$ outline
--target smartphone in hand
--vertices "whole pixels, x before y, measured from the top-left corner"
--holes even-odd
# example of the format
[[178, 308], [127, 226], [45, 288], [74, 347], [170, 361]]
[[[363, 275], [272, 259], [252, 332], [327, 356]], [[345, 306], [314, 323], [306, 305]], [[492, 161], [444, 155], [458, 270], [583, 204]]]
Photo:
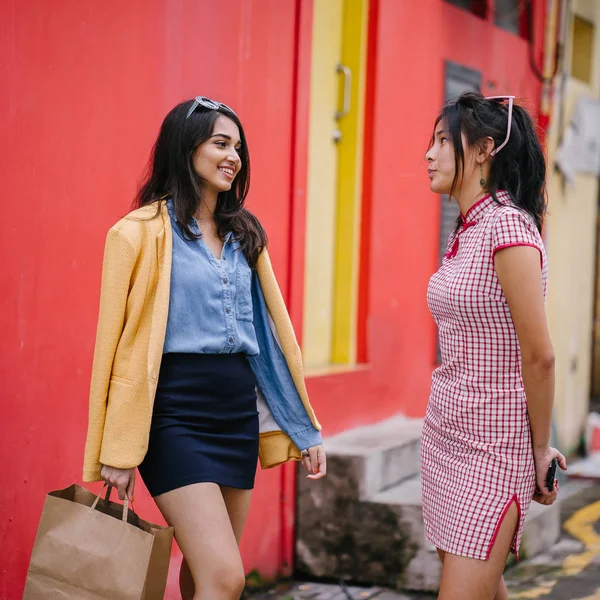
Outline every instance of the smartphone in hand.
[[547, 474], [546, 483], [549, 492], [554, 492], [554, 485], [558, 463], [557, 458], [554, 458], [550, 464], [549, 469]]

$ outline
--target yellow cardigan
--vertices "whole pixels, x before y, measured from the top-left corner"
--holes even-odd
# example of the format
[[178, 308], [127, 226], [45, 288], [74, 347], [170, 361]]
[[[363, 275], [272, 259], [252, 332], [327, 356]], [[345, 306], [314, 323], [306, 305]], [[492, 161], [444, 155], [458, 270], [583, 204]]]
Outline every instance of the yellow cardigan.
[[[169, 302], [172, 247], [172, 229], [166, 205], [163, 201], [158, 216], [156, 203], [133, 211], [109, 230], [106, 241], [103, 265], [99, 317], [92, 372], [89, 405], [89, 422], [84, 458], [83, 481], [100, 481], [102, 464], [124, 469], [135, 467], [141, 463], [147, 451], [152, 413], [166, 330]], [[310, 404], [304, 381], [302, 357], [289, 316], [272, 268], [268, 253], [265, 249], [258, 259], [257, 272], [270, 316], [296, 388], [314, 427], [321, 429]], [[278, 429], [260, 434], [259, 455], [262, 468], [268, 468], [300, 457], [300, 451], [285, 433]]]

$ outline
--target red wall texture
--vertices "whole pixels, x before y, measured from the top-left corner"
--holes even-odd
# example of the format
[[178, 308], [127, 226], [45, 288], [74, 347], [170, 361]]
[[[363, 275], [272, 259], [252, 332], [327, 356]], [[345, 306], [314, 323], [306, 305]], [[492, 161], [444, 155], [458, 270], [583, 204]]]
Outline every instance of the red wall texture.
[[[162, 118], [177, 101], [202, 93], [235, 107], [246, 127], [252, 157], [253, 179], [249, 204], [267, 227], [275, 268], [299, 332], [302, 316], [306, 164], [312, 0], [231, 0], [226, 5], [208, 0], [108, 0], [98, 3], [63, 0], [59, 2], [6, 0], [0, 4], [0, 131], [4, 133], [0, 170], [4, 191], [0, 243], [0, 397], [1, 403], [0, 446], [3, 468], [0, 489], [0, 599], [19, 599], [45, 492], [79, 481], [87, 415], [87, 397], [96, 323], [102, 250], [106, 231], [128, 208]], [[526, 42], [440, 0], [373, 0], [365, 192], [365, 234], [369, 242], [362, 250], [366, 365], [349, 373], [310, 378], [309, 390], [327, 435], [396, 414], [423, 415], [434, 358], [434, 328], [425, 303], [427, 281], [436, 267], [440, 216], [439, 199], [428, 191], [424, 155], [434, 119], [443, 99], [443, 68], [445, 58], [482, 71], [484, 80], [497, 83], [485, 93], [514, 93], [537, 105], [540, 87], [529, 71]], [[242, 549], [246, 565], [271, 576], [293, 560], [294, 468], [260, 473]], [[150, 497], [137, 491], [135, 508], [147, 518], [160, 519]], [[535, 23], [539, 34], [544, 18], [538, 10]]]
[[[284, 290], [288, 288], [295, 71], [297, 1], [232, 0], [225, 5], [207, 0], [137, 0], [94, 3], [66, 0], [58, 2], [6, 0], [0, 4], [0, 75], [3, 82], [0, 100], [0, 128], [4, 139], [0, 169], [3, 188], [0, 289], [2, 316], [0, 320], [0, 368], [2, 484], [0, 488], [0, 598], [19, 599], [45, 492], [79, 481], [87, 416], [87, 398], [96, 323], [103, 244], [107, 229], [127, 211], [163, 116], [178, 101], [199, 94], [217, 98], [236, 108], [246, 126], [252, 158], [253, 180], [249, 206], [259, 214], [269, 234], [274, 265]], [[280, 493], [282, 470], [260, 473], [243, 550], [247, 565], [273, 575], [282, 561]], [[149, 518], [159, 518], [150, 498], [138, 492], [136, 509]]]

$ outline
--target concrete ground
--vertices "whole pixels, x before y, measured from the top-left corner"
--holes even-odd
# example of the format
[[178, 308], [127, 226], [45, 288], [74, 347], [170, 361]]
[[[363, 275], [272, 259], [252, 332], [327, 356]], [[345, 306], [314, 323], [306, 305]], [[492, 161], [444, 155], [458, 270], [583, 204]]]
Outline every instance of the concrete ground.
[[[562, 500], [560, 505], [563, 527], [560, 540], [547, 552], [508, 568], [505, 574], [510, 600], [600, 600], [600, 484], [575, 485], [575, 489]], [[434, 599], [435, 595], [402, 593], [377, 587], [366, 588], [346, 585], [290, 581], [279, 583], [269, 589], [257, 591], [247, 590], [245, 596], [254, 600], [401, 600]]]

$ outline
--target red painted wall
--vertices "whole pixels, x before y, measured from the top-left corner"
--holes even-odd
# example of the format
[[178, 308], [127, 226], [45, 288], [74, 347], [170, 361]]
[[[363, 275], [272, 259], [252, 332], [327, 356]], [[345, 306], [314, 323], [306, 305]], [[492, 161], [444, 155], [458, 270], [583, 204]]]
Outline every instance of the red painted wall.
[[[400, 2], [396, 0], [379, 0], [372, 12], [377, 21], [374, 63], [371, 68], [368, 96], [372, 114], [368, 115], [367, 147], [365, 196], [368, 207], [368, 246], [362, 248], [366, 287], [366, 365], [352, 372], [311, 378], [309, 391], [327, 434], [382, 420], [398, 412], [413, 416], [424, 416], [435, 355], [435, 328], [426, 304], [426, 291], [429, 278], [437, 268], [440, 218], [440, 198], [429, 191], [424, 156], [435, 118], [444, 100], [444, 60], [450, 60], [481, 71], [485, 95], [512, 94], [524, 99], [536, 115], [541, 87], [530, 71], [526, 41], [442, 0], [423, 0], [419, 2]], [[538, 59], [543, 35], [543, 2], [537, 1], [536, 6], [536, 55]]]
[[[246, 126], [253, 163], [253, 180], [249, 205], [260, 216], [270, 236], [273, 261], [284, 291], [289, 288], [292, 158], [295, 106], [294, 85], [297, 33], [297, 1], [263, 0], [230, 0], [226, 6], [207, 0], [108, 0], [98, 3], [64, 0], [60, 2], [4, 0], [0, 5], [0, 78], [3, 82], [0, 98], [0, 129], [3, 133], [0, 177], [3, 182], [0, 288], [0, 396], [2, 403], [0, 445], [3, 467], [0, 489], [0, 598], [14, 600], [20, 596], [45, 492], [79, 481], [87, 417], [87, 397], [96, 324], [102, 252], [106, 230], [126, 212], [164, 114], [178, 101], [199, 94], [215, 97], [236, 108]], [[247, 567], [273, 575], [283, 559], [282, 520], [285, 516], [279, 502], [283, 471], [261, 472], [242, 549]], [[135, 508], [149, 519], [160, 519], [151, 499], [138, 491]]]

